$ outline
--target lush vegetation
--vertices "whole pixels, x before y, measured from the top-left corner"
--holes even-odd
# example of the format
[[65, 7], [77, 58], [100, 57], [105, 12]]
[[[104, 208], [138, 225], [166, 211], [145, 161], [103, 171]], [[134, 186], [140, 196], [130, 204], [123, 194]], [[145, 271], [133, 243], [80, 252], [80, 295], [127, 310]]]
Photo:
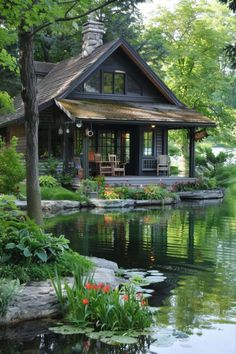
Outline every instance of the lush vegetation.
[[0, 139], [0, 193], [16, 193], [18, 183], [22, 181], [25, 177], [25, 170], [22, 159], [22, 155], [16, 152], [17, 141], [16, 137], [12, 139], [10, 144], [7, 145]]
[[9, 305], [17, 291], [19, 287], [19, 284], [18, 280], [15, 280], [9, 281], [9, 279], [0, 278], [0, 317], [3, 317], [6, 313], [8, 305]]
[[140, 330], [149, 327], [152, 323], [152, 316], [147, 306], [147, 300], [144, 299], [141, 293], [136, 294], [135, 289], [130, 285], [125, 285], [120, 291], [118, 288], [114, 290], [109, 286], [102, 283], [96, 284], [91, 279], [84, 277], [80, 270], [75, 267], [73, 287], [69, 285], [65, 282], [66, 295], [63, 295], [61, 277], [57, 277], [52, 281], [61, 305], [69, 321], [82, 327], [91, 327], [98, 331], [105, 330], [117, 331]]
[[54, 270], [56, 264], [61, 274], [71, 274], [73, 269], [72, 262], [78, 263], [81, 267], [89, 268], [91, 263], [76, 253], [70, 250], [69, 245], [69, 241], [62, 236], [56, 237], [47, 233], [15, 207], [14, 201], [8, 197], [2, 196], [0, 199], [0, 271], [1, 277], [13, 279], [18, 279], [22, 282], [41, 279], [47, 279]]

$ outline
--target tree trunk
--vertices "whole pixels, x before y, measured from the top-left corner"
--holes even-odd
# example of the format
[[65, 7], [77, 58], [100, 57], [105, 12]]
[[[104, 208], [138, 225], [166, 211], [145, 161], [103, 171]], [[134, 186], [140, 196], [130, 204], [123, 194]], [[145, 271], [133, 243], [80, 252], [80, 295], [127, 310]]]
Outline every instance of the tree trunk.
[[20, 67], [20, 71], [22, 87], [22, 98], [24, 103], [25, 117], [26, 141], [26, 174], [27, 208], [28, 216], [33, 219], [39, 224], [43, 222], [41, 206], [41, 199], [39, 183], [38, 164], [38, 135], [39, 113], [38, 114], [36, 79], [33, 63], [33, 37], [31, 32], [24, 31], [23, 26], [19, 31]]

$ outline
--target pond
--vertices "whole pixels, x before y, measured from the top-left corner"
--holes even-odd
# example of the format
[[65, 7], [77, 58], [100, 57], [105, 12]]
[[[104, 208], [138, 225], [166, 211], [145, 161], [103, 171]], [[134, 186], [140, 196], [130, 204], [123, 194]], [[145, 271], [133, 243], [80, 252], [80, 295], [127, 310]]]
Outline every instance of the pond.
[[96, 210], [84, 211], [76, 214], [57, 217], [47, 220], [47, 228], [58, 235], [64, 234], [70, 239], [71, 247], [84, 255], [95, 256], [115, 261], [123, 268], [132, 268], [160, 270], [167, 277], [164, 281], [155, 285], [150, 305], [158, 308], [158, 327], [155, 336], [155, 344], [149, 339], [129, 348], [113, 347], [79, 336], [62, 336], [48, 333], [48, 322], [26, 323], [0, 333], [0, 353], [8, 354], [13, 353], [126, 353], [193, 354], [197, 353], [236, 354], [236, 185], [227, 191], [224, 201], [182, 203], [174, 207], [168, 207], [127, 211], [100, 211]]

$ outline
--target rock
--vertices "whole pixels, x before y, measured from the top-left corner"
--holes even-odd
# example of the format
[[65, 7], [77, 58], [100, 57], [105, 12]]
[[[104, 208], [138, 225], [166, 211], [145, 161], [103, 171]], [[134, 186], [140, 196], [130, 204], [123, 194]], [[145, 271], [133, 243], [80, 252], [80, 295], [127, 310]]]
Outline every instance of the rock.
[[[59, 211], [70, 209], [78, 209], [81, 207], [81, 203], [77, 201], [63, 200], [42, 200], [41, 205], [42, 205], [42, 209], [43, 211], [55, 213]], [[22, 201], [16, 200], [15, 202], [16, 206], [22, 210], [26, 210], [27, 208], [27, 203], [26, 201]]]
[[114, 270], [112, 271], [116, 272], [118, 271], [118, 267], [117, 263], [102, 258], [92, 257], [86, 257], [90, 260], [92, 261], [97, 268], [104, 268]]
[[108, 200], [91, 198], [90, 201], [95, 207], [102, 208], [122, 208], [133, 207], [134, 205], [134, 200], [128, 199], [118, 199]]
[[[4, 325], [29, 320], [33, 320], [45, 318], [52, 318], [60, 314], [60, 307], [53, 287], [49, 279], [45, 281], [32, 282], [26, 285], [22, 285], [20, 290], [8, 308], [5, 318], [0, 318], [0, 325]], [[95, 282], [109, 283], [113, 288], [117, 287], [119, 284], [124, 282], [124, 280], [115, 276], [115, 271], [117, 271], [118, 267], [116, 263], [103, 259], [99, 259], [95, 257], [90, 258], [96, 266], [93, 276]], [[70, 286], [73, 282], [73, 277], [67, 277], [65, 279]]]
[[153, 206], [157, 205], [157, 206], [173, 204], [177, 203], [179, 201], [178, 198], [173, 198], [169, 197], [162, 200], [135, 200], [135, 205], [136, 207], [149, 206]]
[[206, 190], [190, 191], [180, 192], [178, 193], [180, 197], [181, 200], [196, 200], [215, 199], [219, 199], [224, 197], [224, 193], [222, 189], [221, 191], [220, 189], [218, 190]]

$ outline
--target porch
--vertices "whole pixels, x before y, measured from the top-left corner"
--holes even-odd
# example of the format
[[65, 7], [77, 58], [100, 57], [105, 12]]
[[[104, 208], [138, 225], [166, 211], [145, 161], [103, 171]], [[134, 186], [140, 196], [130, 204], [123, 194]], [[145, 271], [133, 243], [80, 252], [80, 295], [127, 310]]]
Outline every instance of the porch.
[[[192, 182], [193, 184], [196, 180], [196, 178], [173, 176], [166, 177], [166, 176], [159, 177], [153, 176], [118, 176], [112, 177], [108, 176], [110, 177], [105, 177], [105, 182], [107, 185], [114, 186], [122, 186], [126, 185], [127, 186], [138, 187], [142, 186], [160, 184], [162, 183], [168, 186], [171, 186], [177, 183], [187, 183]], [[75, 189], [79, 188], [80, 183], [80, 179], [78, 178], [74, 178], [72, 185]]]

